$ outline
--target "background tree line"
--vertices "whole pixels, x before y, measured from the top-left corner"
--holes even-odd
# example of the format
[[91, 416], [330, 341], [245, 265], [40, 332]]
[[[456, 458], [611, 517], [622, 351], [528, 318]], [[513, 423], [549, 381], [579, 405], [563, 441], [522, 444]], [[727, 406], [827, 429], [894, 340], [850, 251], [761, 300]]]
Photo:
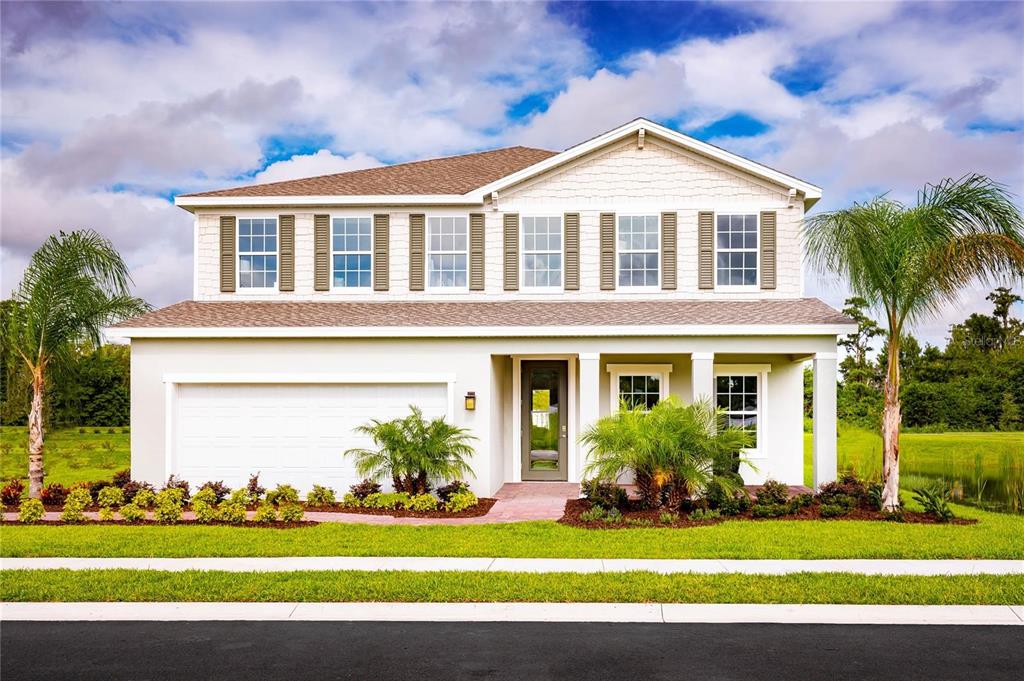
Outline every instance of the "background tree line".
[[[1023, 299], [1007, 288], [1001, 286], [986, 297], [993, 305], [992, 315], [975, 313], [951, 327], [945, 349], [921, 343], [910, 334], [903, 335], [900, 356], [903, 378], [901, 391], [903, 422], [907, 427], [929, 430], [1023, 430], [1024, 424], [1024, 322], [1011, 316], [1012, 305]], [[876, 357], [871, 349], [872, 339], [885, 337], [885, 331], [866, 314], [867, 304], [861, 297], [846, 299], [844, 312], [858, 323], [858, 331], [839, 340], [848, 353], [840, 365], [842, 376], [838, 394], [838, 410], [840, 419], [873, 429], [877, 428], [883, 404], [882, 390], [888, 341], [884, 341], [880, 352]]]
[[[98, 347], [89, 341], [76, 345], [61, 364], [59, 371], [48, 377], [45, 395], [46, 408], [44, 415], [48, 426], [75, 426], [120, 427], [129, 426], [130, 406], [130, 347], [126, 345], [103, 345]], [[0, 421], [3, 425], [26, 425], [31, 400], [31, 381], [24, 365], [11, 345], [5, 342], [0, 353]], [[6, 331], [15, 301], [8, 300], [0, 302], [0, 332]], [[7, 338], [7, 333], [1, 333], [0, 338]]]

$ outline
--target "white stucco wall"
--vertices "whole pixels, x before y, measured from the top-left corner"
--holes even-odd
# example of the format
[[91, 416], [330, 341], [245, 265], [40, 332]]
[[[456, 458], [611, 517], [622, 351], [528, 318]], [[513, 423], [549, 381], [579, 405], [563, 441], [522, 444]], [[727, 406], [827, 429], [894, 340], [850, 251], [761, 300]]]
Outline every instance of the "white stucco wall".
[[[197, 212], [197, 300], [256, 299], [393, 299], [518, 299], [562, 297], [577, 299], [642, 296], [656, 298], [740, 297], [745, 298], [789, 298], [802, 296], [802, 254], [799, 233], [804, 207], [799, 200], [790, 205], [785, 187], [773, 185], [669, 144], [650, 139], [641, 151], [633, 139], [619, 142], [500, 193], [496, 211], [491, 205], [469, 208], [368, 206], [364, 208], [230, 209]], [[740, 292], [704, 291], [697, 289], [697, 212], [707, 210], [718, 212], [777, 211], [777, 289], [769, 291], [747, 290]], [[599, 215], [602, 211], [623, 214], [656, 214], [666, 211], [678, 212], [677, 291], [635, 292], [624, 291], [599, 291]], [[525, 215], [561, 215], [566, 212], [581, 213], [580, 292], [531, 293], [503, 291], [503, 216], [506, 211]], [[408, 226], [410, 213], [465, 216], [482, 210], [486, 216], [486, 291], [466, 293], [408, 291]], [[219, 217], [223, 214], [250, 217], [294, 214], [296, 218], [296, 290], [292, 293], [220, 293], [219, 288]], [[339, 290], [324, 292], [313, 292], [313, 215], [326, 213], [335, 216], [369, 216], [383, 211], [391, 215], [389, 292]]]

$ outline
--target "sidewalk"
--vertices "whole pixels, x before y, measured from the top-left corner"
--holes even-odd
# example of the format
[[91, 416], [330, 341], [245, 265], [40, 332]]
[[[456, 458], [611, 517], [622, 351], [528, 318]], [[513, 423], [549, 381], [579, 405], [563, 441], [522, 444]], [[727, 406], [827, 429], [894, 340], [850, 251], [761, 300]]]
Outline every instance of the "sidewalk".
[[269, 621], [379, 621], [430, 622], [591, 622], [853, 624], [981, 625], [1024, 625], [1024, 606], [829, 605], [821, 604], [794, 605], [732, 604], [560, 603], [148, 603], [19, 603], [0, 603], [0, 621], [210, 621], [248, 620]]
[[367, 571], [404, 570], [422, 572], [445, 571], [471, 571], [541, 573], [546, 572], [563, 573], [634, 572], [716, 574], [731, 573], [781, 575], [804, 572], [829, 573], [851, 573], [867, 575], [922, 575], [926, 576], [987, 574], [1000, 575], [1024, 575], [1024, 560], [901, 560], [867, 559], [803, 560], [651, 559], [578, 559], [500, 558], [398, 557], [246, 557], [154, 558], [4, 558], [0, 559], [0, 570], [67, 569], [74, 570], [107, 569], [156, 570], [166, 571], [211, 570], [237, 572], [267, 572], [360, 570]]

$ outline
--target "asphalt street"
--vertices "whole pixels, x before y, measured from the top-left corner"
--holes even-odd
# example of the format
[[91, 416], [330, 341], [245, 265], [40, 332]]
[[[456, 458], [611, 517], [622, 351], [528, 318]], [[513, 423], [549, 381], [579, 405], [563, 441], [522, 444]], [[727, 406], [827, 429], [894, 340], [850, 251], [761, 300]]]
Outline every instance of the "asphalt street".
[[828, 680], [901, 679], [974, 681], [1024, 678], [1024, 627], [990, 626], [711, 624], [306, 622], [4, 622], [0, 626], [0, 677], [5, 681], [36, 679], [230, 680], [367, 679], [378, 680], [479, 679], [603, 679], [656, 681], [661, 679]]

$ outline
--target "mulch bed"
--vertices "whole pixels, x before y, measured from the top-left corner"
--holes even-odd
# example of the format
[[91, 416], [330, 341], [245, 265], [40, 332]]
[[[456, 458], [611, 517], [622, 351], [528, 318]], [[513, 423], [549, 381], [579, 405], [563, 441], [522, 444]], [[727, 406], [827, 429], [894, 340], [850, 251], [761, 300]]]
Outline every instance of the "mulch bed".
[[[591, 502], [585, 499], [573, 499], [566, 502], [564, 513], [558, 522], [565, 525], [587, 529], [630, 529], [647, 526], [626, 523], [627, 520], [648, 521], [654, 527], [686, 528], [712, 525], [727, 521], [741, 521], [790, 520], [798, 521], [815, 520], [861, 520], [894, 522], [892, 517], [879, 511], [875, 511], [857, 508], [844, 516], [828, 518], [821, 517], [819, 504], [800, 509], [799, 513], [770, 518], [754, 518], [751, 511], [729, 516], [707, 520], [691, 520], [683, 513], [671, 524], [661, 523], [660, 518], [662, 511], [658, 509], [641, 509], [632, 502], [628, 507], [622, 510], [624, 521], [620, 523], [607, 523], [602, 520], [592, 521], [581, 520], [581, 515], [592, 508]], [[978, 523], [976, 519], [955, 518], [943, 524], [934, 516], [914, 511], [904, 511], [903, 522], [913, 524], [972, 525]]]
[[430, 511], [414, 511], [402, 509], [381, 509], [375, 508], [353, 507], [338, 505], [324, 507], [306, 506], [306, 510], [310, 512], [334, 512], [373, 515], [383, 515], [395, 517], [434, 518], [467, 518], [478, 517], [486, 515], [497, 501], [493, 498], [479, 498], [476, 505], [461, 511], [452, 513], [441, 509]]
[[[79, 523], [70, 523], [58, 520], [41, 520], [31, 525], [59, 526], [70, 525], [91, 525], [156, 526], [194, 525], [219, 526], [273, 529], [293, 529], [310, 527], [320, 525], [319, 521], [310, 521], [261, 523], [250, 521], [238, 524], [219, 521], [214, 521], [203, 523], [196, 520], [184, 520], [174, 523], [163, 523], [152, 519], [148, 519], [131, 522], [122, 520], [104, 521], [90, 519]], [[28, 524], [15, 520], [0, 520], [0, 526], [27, 526]]]

